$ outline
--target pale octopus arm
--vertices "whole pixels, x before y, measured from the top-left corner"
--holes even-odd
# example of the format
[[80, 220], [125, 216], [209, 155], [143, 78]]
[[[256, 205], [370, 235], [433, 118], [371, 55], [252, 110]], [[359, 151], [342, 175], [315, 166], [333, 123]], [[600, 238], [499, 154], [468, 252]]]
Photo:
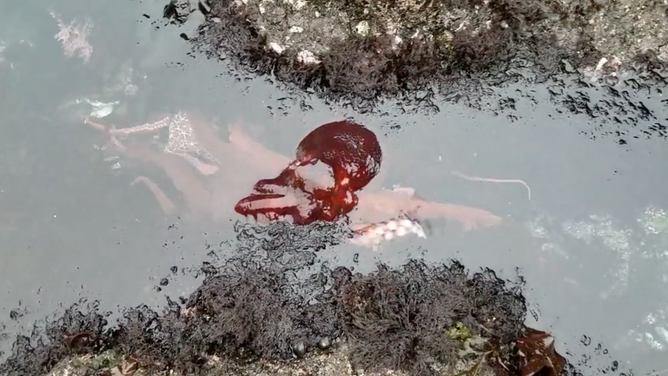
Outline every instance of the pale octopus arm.
[[456, 220], [462, 225], [463, 230], [467, 231], [474, 229], [494, 226], [501, 223], [502, 218], [487, 211], [477, 208], [460, 205], [424, 201], [426, 200], [416, 199], [422, 201], [417, 210], [416, 215], [419, 218], [430, 219], [440, 218]]
[[[129, 147], [122, 144], [115, 138], [113, 134], [110, 134], [113, 142], [121, 153], [131, 158], [137, 159], [145, 163], [151, 163], [162, 169], [168, 176], [176, 189], [182, 193], [190, 208], [194, 211], [203, 212], [207, 212], [211, 198], [211, 194], [192, 173], [185, 161], [177, 156], [164, 153], [156, 153], [147, 148], [143, 148], [135, 145]], [[176, 206], [173, 202], [158, 185], [149, 178], [141, 175], [130, 184], [134, 185], [140, 182], [144, 183], [155, 197], [165, 214], [172, 214], [175, 210]], [[86, 123], [100, 130], [107, 131], [105, 126], [87, 120]]]
[[[96, 129], [106, 133], [111, 137], [111, 140], [118, 149], [123, 151], [124, 147], [117, 138], [117, 136], [125, 136], [133, 134], [152, 133], [171, 125], [168, 117], [155, 122], [124, 128], [108, 127], [102, 124], [94, 122], [87, 118], [84, 121], [84, 123]], [[202, 162], [195, 158], [185, 155], [180, 156], [187, 161], [200, 172], [200, 174], [207, 176], [215, 174], [218, 170], [217, 166]]]
[[156, 199], [162, 210], [165, 214], [169, 215], [173, 214], [176, 210], [176, 206], [173, 202], [158, 185], [149, 178], [144, 176], [139, 176], [129, 185], [133, 186], [140, 182], [144, 184], [150, 191]]
[[[131, 149], [126, 148], [126, 153], [131, 157], [138, 158], [144, 161], [154, 164], [165, 172], [174, 186], [182, 195], [190, 209], [197, 214], [201, 215], [209, 213], [211, 200], [212, 200], [210, 192], [185, 161], [177, 156], [164, 153], [158, 153], [145, 149], [135, 147]], [[160, 203], [161, 200], [160, 195], [155, 193], [149, 184], [149, 186]], [[145, 177], [144, 182], [149, 179]]]
[[[166, 173], [177, 190], [181, 192], [190, 208], [198, 214], [204, 214], [211, 213], [213, 200], [212, 194], [191, 171], [182, 159], [174, 155], [163, 153], [157, 153], [145, 148], [134, 145], [129, 147], [121, 143], [115, 136], [137, 133], [152, 132], [168, 124], [160, 121], [161, 125], [147, 124], [130, 128], [114, 129], [87, 119], [85, 123], [90, 126], [109, 135], [113, 143], [119, 151], [130, 158], [137, 159], [145, 163], [151, 163], [162, 169]], [[261, 151], [265, 148], [258, 144], [256, 150], [250, 149], [221, 140], [212, 125], [196, 113], [189, 113], [192, 128], [202, 146], [206, 149], [219, 161], [224, 161], [230, 172], [235, 171], [245, 165], [252, 168], [261, 176], [268, 173], [278, 173], [283, 167], [283, 156], [274, 164], [272, 160], [259, 161], [248, 156], [253, 157], [257, 155], [257, 150]], [[164, 213], [172, 214], [176, 207], [172, 201], [157, 184], [147, 177], [141, 176], [133, 181], [132, 186], [142, 181], [156, 198]], [[213, 175], [223, 177], [227, 171], [204, 171], [198, 169], [201, 174], [206, 176]], [[268, 200], [265, 204], [273, 207], [287, 204], [283, 200]]]
[[[415, 195], [412, 188], [405, 187], [399, 190], [393, 191], [382, 190], [373, 192], [364, 191], [358, 192], [359, 202], [357, 210], [354, 214], [361, 223], [373, 223], [394, 218], [402, 214], [412, 215], [417, 219], [448, 219], [458, 221], [462, 226], [464, 230], [468, 230], [496, 225], [501, 222], [501, 218], [487, 211], [472, 207], [427, 201]], [[247, 155], [254, 158], [255, 163], [269, 165], [268, 168], [279, 171], [291, 162], [288, 158], [267, 148], [244, 133], [237, 123], [229, 127], [230, 135], [230, 141]]]
[[428, 201], [414, 194], [411, 189], [402, 189], [393, 191], [387, 190], [368, 192], [363, 191], [358, 194], [359, 200], [358, 211], [353, 215], [357, 215], [360, 221], [373, 223], [382, 220], [383, 216], [393, 218], [400, 214], [404, 214], [416, 220], [441, 219], [458, 221], [466, 231], [478, 228], [494, 226], [501, 222], [501, 218], [487, 211], [477, 208], [460, 205]]
[[[194, 112], [189, 114], [191, 121], [191, 126], [199, 141], [203, 148], [210, 152], [216, 159], [227, 164], [232, 161], [239, 162], [239, 156], [242, 155], [239, 151], [238, 145], [222, 141], [211, 123], [207, 121]], [[255, 156], [252, 152], [243, 156]], [[261, 166], [261, 163], [256, 163], [255, 166]], [[230, 129], [239, 125], [234, 125], [230, 126]], [[231, 136], [229, 141], [232, 141]]]
[[269, 170], [276, 172], [280, 172], [292, 162], [288, 157], [269, 149], [257, 141], [248, 136], [243, 130], [240, 125], [240, 121], [238, 121], [234, 124], [229, 126], [229, 141], [245, 155], [253, 159], [253, 165], [264, 166]]

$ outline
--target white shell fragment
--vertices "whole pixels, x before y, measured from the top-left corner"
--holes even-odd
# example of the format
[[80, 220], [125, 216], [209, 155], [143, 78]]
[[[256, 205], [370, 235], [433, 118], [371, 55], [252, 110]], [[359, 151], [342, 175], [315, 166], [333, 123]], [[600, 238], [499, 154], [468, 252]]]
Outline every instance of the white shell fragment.
[[358, 23], [355, 27], [356, 32], [361, 35], [364, 36], [365, 36], [369, 33], [370, 27], [368, 21], [365, 20]]
[[276, 53], [280, 54], [283, 52], [284, 48], [277, 43], [273, 42], [271, 42], [270, 44], [269, 42], [269, 47], [275, 51]]
[[285, 3], [290, 3], [288, 4], [292, 5], [295, 10], [298, 10], [304, 7], [307, 3], [305, 0], [284, 0]]

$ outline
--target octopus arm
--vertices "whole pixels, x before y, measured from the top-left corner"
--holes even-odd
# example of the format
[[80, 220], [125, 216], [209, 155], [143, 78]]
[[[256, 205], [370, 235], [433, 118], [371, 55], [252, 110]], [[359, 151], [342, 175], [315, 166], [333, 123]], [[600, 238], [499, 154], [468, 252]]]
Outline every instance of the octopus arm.
[[147, 148], [135, 145], [131, 146], [125, 147], [121, 151], [127, 156], [139, 159], [145, 163], [149, 163], [153, 164], [162, 170], [169, 178], [174, 186], [183, 196], [191, 210], [199, 214], [208, 213], [210, 209], [211, 198], [211, 194], [194, 172], [191, 165], [186, 161], [179, 157], [163, 153], [156, 153]]
[[198, 141], [202, 146], [206, 150], [213, 155], [213, 157], [219, 161], [238, 161], [241, 154], [234, 149], [235, 145], [221, 140], [212, 124], [203, 117], [195, 112], [189, 115], [191, 118], [190, 125]]
[[288, 217], [292, 218], [293, 222], [297, 224], [307, 224], [313, 221], [309, 217], [302, 215], [299, 205], [292, 196], [280, 194], [253, 194], [239, 201], [234, 208], [236, 212], [246, 216], [251, 216], [257, 221], [262, 223], [261, 219], [265, 219], [271, 221], [277, 220], [280, 218]]
[[415, 208], [415, 214], [417, 218], [424, 219], [435, 219], [440, 218], [458, 221], [462, 226], [464, 230], [470, 230], [483, 227], [489, 227], [497, 225], [502, 221], [502, 218], [482, 209], [459, 205], [424, 201]]
[[162, 210], [165, 214], [169, 215], [173, 214], [176, 210], [176, 206], [173, 202], [157, 184], [147, 177], [143, 176], [139, 176], [131, 183], [131, 187], [139, 183], [143, 183], [150, 191], [156, 199]]
[[267, 174], [273, 174], [278, 173], [291, 163], [290, 159], [283, 155], [267, 148], [259, 142], [249, 136], [241, 129], [240, 125], [236, 124], [229, 127], [230, 136], [229, 137], [230, 142], [237, 150], [240, 154], [250, 158], [254, 166], [262, 166]]
[[373, 192], [360, 191], [358, 209], [355, 213], [361, 223], [372, 223], [398, 217], [402, 213], [419, 220], [440, 219], [453, 220], [459, 222], [465, 230], [497, 225], [501, 222], [501, 218], [487, 211], [473, 207], [429, 201], [415, 195], [413, 188], [403, 187], [392, 191], [384, 190]]

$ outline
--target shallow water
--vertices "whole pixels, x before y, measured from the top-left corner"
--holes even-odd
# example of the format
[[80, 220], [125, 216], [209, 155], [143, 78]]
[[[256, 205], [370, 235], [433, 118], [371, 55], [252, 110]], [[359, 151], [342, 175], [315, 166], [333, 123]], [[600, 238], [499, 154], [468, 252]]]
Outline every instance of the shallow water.
[[[188, 56], [188, 44], [178, 36], [195, 28], [192, 21], [179, 28], [159, 19], [164, 4], [129, 2], [110, 23], [109, 4], [99, 0], [86, 15], [78, 0], [69, 0], [49, 9], [46, 3], [23, 5], [5, 14], [32, 39], [28, 48], [0, 21], [8, 43], [0, 69], [0, 153], [0, 201], [2, 206], [0, 268], [4, 296], [0, 305], [10, 332], [26, 331], [34, 321], [82, 297], [101, 298], [104, 309], [143, 303], [162, 304], [164, 293], [187, 295], [197, 282], [187, 276], [172, 277], [171, 267], [188, 267], [212, 259], [208, 251], [223, 248], [222, 242], [234, 242], [234, 217], [215, 224], [162, 214], [151, 194], [141, 186], [128, 186], [141, 168], [106, 146], [105, 138], [73, 116], [76, 106], [62, 107], [78, 98], [94, 98], [115, 85], [126, 89], [130, 82], [116, 77], [122, 66], [135, 68], [128, 78], [138, 91], [130, 96], [123, 88], [98, 99], [102, 101], [120, 100], [110, 116], [99, 121], [121, 127], [144, 122], [150, 114], [194, 106], [223, 128], [240, 117], [245, 131], [269, 148], [291, 157], [299, 140], [317, 125], [350, 116], [378, 134], [385, 156], [382, 173], [374, 184], [387, 188], [397, 185], [415, 188], [417, 194], [429, 200], [481, 207], [515, 222], [514, 230], [476, 230], [462, 235], [454, 222], [432, 221], [432, 235], [426, 239], [408, 238], [385, 244], [378, 252], [344, 245], [317, 253], [320, 260], [335, 265], [354, 265], [357, 271], [370, 271], [378, 261], [400, 266], [408, 257], [422, 257], [431, 262], [456, 257], [471, 269], [488, 266], [513, 279], [517, 267], [527, 280], [527, 296], [534, 315], [527, 324], [553, 332], [563, 353], [593, 355], [596, 342], [611, 350], [589, 362], [594, 370], [617, 358], [641, 374], [659, 367], [668, 345], [661, 329], [668, 330], [666, 247], [656, 239], [646, 239], [637, 221], [650, 205], [665, 209], [663, 162], [668, 155], [664, 138], [646, 129], [665, 120], [664, 98], [654, 90], [629, 90], [632, 101], [621, 101], [599, 87], [581, 88], [565, 76], [564, 94], [554, 95], [554, 83], [516, 84], [497, 89], [478, 101], [481, 109], [438, 101], [439, 112], [431, 115], [404, 113], [398, 105], [386, 104], [383, 116], [361, 115], [314, 99], [290, 96], [266, 79], [247, 77], [204, 58]], [[59, 12], [64, 20], [91, 18], [94, 25], [90, 40], [94, 48], [90, 62], [64, 57], [53, 35], [59, 30], [49, 11]], [[523, 180], [531, 187], [531, 199], [522, 185], [470, 182], [452, 173]], [[568, 95], [587, 95], [593, 112], [574, 113], [562, 99]], [[601, 103], [625, 103], [625, 116], [603, 112]], [[610, 245], [599, 239], [619, 237], [624, 232], [633, 246]], [[591, 226], [602, 221], [590, 216], [610, 216], [607, 236]], [[597, 233], [589, 242], [573, 235], [575, 227]], [[629, 108], [640, 100], [650, 112]], [[534, 239], [518, 229], [536, 229]], [[634, 342], [630, 330], [640, 333], [642, 340]], [[155, 291], [163, 277], [170, 283]], [[40, 28], [25, 26], [37, 18]], [[92, 113], [85, 103], [77, 108]], [[656, 321], [644, 323], [651, 313]], [[155, 180], [164, 187], [168, 180]], [[660, 320], [658, 309], [667, 314]], [[614, 116], [627, 124], [615, 123]]]

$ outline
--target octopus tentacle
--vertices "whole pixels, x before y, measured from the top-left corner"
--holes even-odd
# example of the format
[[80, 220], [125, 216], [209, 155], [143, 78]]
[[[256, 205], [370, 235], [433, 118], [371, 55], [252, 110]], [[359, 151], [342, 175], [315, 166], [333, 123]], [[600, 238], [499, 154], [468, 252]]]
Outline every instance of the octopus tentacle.
[[282, 217], [291, 217], [294, 223], [299, 223], [305, 220], [297, 205], [281, 205], [276, 202], [287, 197], [286, 195], [280, 194], [264, 194], [262, 195], [251, 195], [241, 200], [236, 204], [235, 209], [238, 212], [250, 211], [248, 210], [252, 208], [249, 214], [258, 222], [260, 214], [264, 216], [270, 221], [277, 220]]
[[497, 225], [502, 221], [502, 218], [487, 211], [477, 208], [460, 205], [423, 201], [416, 207], [415, 214], [416, 217], [422, 219], [439, 219], [437, 218], [456, 220], [462, 225], [463, 230], [467, 231], [483, 227], [489, 227]]
[[176, 210], [176, 206], [173, 202], [157, 184], [147, 177], [143, 176], [139, 176], [129, 185], [133, 186], [141, 182], [149, 189], [156, 199], [162, 210], [165, 214], [169, 215], [173, 214]]
[[171, 121], [170, 117], [166, 117], [156, 122], [148, 123], [126, 128], [111, 129], [107, 131], [113, 135], [126, 135], [142, 133], [152, 133], [158, 130], [169, 126]]
[[194, 157], [185, 153], [184, 155], [180, 155], [191, 165], [197, 169], [200, 174], [207, 176], [214, 175], [219, 169], [219, 167], [212, 164], [205, 163]]

